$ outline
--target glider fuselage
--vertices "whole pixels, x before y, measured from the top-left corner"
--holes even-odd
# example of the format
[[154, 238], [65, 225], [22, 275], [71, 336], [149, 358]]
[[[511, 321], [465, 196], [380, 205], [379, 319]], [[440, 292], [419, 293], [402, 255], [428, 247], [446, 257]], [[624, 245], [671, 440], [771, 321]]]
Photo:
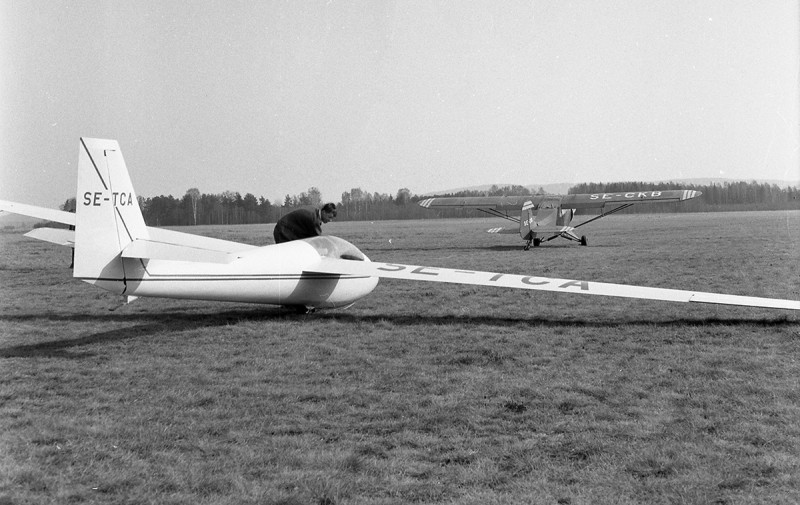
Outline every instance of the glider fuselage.
[[215, 263], [122, 257], [110, 264], [97, 275], [75, 277], [117, 294], [136, 297], [141, 296], [257, 303], [324, 308], [333, 308], [346, 306], [372, 292], [379, 280], [375, 277], [352, 275], [339, 275], [313, 272], [322, 257], [339, 258], [346, 256], [354, 260], [369, 261], [355, 246], [338, 237], [325, 236], [250, 249], [237, 255], [230, 263]]

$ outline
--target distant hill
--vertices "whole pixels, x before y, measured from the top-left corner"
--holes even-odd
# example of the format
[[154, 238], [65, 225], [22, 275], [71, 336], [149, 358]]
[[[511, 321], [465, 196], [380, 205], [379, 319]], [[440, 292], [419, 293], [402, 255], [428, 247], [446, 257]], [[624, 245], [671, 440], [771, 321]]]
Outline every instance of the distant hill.
[[[726, 183], [731, 183], [742, 182], [742, 179], [716, 178], [691, 178], [687, 179], [669, 179], [661, 182], [673, 182], [677, 184], [688, 184], [701, 186], [718, 185], [723, 185]], [[743, 180], [748, 183], [754, 181], [759, 184], [763, 184], [776, 185], [781, 188], [796, 187], [800, 186], [800, 181], [773, 180], [753, 179]]]
[[[513, 184], [486, 184], [488, 185], [483, 185], [457, 188], [437, 191], [428, 192], [420, 196], [441, 195], [455, 193], [463, 191], [489, 191], [492, 186], [502, 187], [513, 186]], [[533, 194], [537, 192], [540, 187], [543, 188], [546, 193], [553, 194], [566, 194], [569, 188], [574, 185], [571, 183], [554, 183], [556, 184], [531, 185], [523, 185]]]

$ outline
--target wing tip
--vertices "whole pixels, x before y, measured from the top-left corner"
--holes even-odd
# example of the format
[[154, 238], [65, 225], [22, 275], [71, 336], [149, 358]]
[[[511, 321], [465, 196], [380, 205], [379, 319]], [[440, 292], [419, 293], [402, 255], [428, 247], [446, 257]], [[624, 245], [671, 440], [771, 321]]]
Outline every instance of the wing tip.
[[800, 301], [785, 299], [756, 297], [740, 295], [720, 294], [714, 293], [696, 292], [691, 294], [687, 301], [692, 302], [724, 305], [743, 306], [761, 308], [791, 310], [800, 310]]
[[684, 190], [682, 195], [680, 199], [681, 201], [695, 198], [700, 196], [703, 194], [701, 191], [693, 190]]

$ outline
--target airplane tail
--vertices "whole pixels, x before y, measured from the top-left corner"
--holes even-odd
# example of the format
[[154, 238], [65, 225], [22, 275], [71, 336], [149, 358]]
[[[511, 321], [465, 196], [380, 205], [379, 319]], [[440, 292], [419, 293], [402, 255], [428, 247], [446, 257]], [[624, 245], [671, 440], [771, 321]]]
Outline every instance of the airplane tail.
[[148, 239], [148, 233], [119, 145], [115, 140], [81, 138], [78, 166], [78, 181], [76, 201], [75, 259], [73, 276], [113, 292], [124, 294], [127, 280], [124, 262], [120, 253], [135, 239]]
[[578, 237], [574, 232], [574, 227], [569, 226], [574, 214], [574, 209], [565, 209], [555, 206], [536, 210], [534, 204], [530, 201], [526, 201], [522, 208], [519, 222], [520, 224], [519, 231], [521, 238], [536, 246], [543, 240], [548, 240], [559, 236], [585, 244], [585, 238]]
[[520, 235], [523, 240], [532, 240], [532, 232], [531, 227], [533, 226], [535, 218], [534, 207], [532, 201], [528, 200], [523, 205], [520, 216], [519, 225], [520, 223], [519, 230]]

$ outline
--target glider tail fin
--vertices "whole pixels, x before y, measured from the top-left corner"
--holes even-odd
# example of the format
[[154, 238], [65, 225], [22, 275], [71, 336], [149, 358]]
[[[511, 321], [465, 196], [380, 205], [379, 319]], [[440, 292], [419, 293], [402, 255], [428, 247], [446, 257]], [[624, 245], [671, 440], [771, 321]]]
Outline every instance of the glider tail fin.
[[125, 264], [120, 254], [133, 240], [148, 238], [147, 229], [118, 143], [114, 140], [81, 138], [78, 165], [78, 183], [76, 199], [76, 220], [74, 277], [115, 292], [124, 293], [126, 281]]
[[519, 223], [520, 223], [519, 231], [520, 235], [523, 240], [531, 240], [531, 227], [535, 219], [534, 204], [530, 201], [526, 201], [523, 205], [521, 212]]

